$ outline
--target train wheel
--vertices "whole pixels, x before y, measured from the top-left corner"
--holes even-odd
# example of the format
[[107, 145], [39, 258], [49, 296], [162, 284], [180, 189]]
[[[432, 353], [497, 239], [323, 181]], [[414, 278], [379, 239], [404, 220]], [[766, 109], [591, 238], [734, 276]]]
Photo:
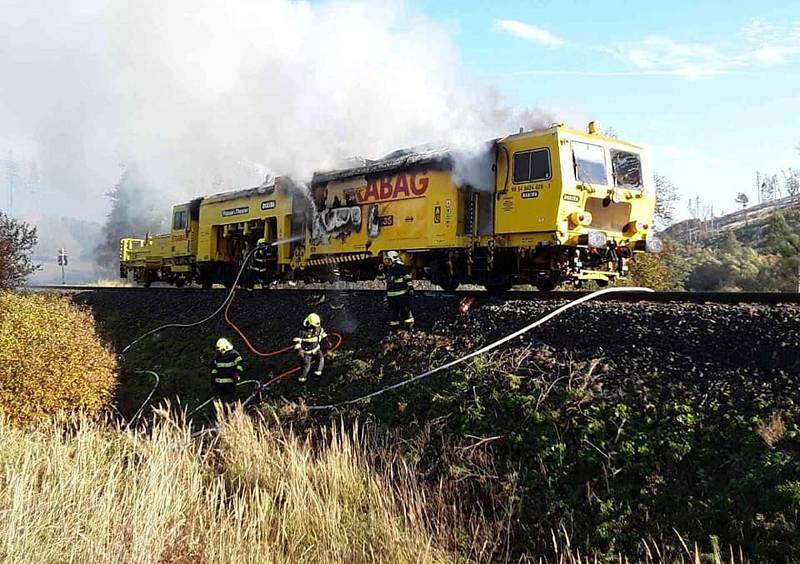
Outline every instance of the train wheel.
[[181, 288], [185, 286], [186, 282], [186, 279], [182, 278], [177, 278], [174, 283], [177, 288]]
[[535, 285], [538, 290], [542, 292], [550, 292], [555, 288], [556, 284], [554, 280], [548, 278], [546, 279], [541, 279], [536, 281]]
[[489, 294], [496, 296], [502, 295], [506, 293], [510, 290], [512, 286], [512, 282], [505, 282], [501, 283], [485, 284], [484, 287]]
[[450, 279], [437, 280], [437, 285], [439, 285], [444, 291], [451, 292], [455, 291], [460, 285], [460, 280], [453, 278], [448, 278]]

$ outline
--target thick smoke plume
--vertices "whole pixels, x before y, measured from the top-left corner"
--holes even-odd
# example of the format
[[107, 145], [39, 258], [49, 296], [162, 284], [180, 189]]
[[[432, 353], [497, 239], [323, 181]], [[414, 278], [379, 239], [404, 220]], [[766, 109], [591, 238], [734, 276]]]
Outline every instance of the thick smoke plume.
[[99, 219], [108, 205], [103, 195], [119, 180], [120, 164], [138, 163], [167, 201], [261, 183], [266, 172], [308, 178], [314, 169], [328, 167], [351, 155], [375, 157], [397, 148], [425, 142], [451, 146], [464, 146], [518, 129], [528, 117], [504, 107], [497, 95], [468, 76], [448, 30], [400, 2], [292, 2], [288, 0], [190, 0], [121, 2], [90, 0], [78, 4], [57, 0], [6, 0], [0, 31], [0, 72], [4, 85], [0, 92], [0, 122], [4, 124], [1, 141], [19, 152], [33, 153], [39, 162], [42, 185], [53, 195], [45, 200], [65, 213]]

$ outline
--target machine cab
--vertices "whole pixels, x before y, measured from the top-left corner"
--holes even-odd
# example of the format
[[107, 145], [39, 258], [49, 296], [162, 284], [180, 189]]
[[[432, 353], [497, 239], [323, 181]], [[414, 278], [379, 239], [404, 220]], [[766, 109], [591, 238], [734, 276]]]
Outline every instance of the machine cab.
[[176, 205], [173, 209], [170, 236], [170, 249], [173, 256], [195, 255], [197, 251], [197, 247], [200, 203], [201, 199], [196, 199], [188, 203]]
[[559, 210], [559, 230], [563, 235], [564, 243], [571, 244], [586, 243], [591, 236], [599, 242], [603, 238], [616, 244], [626, 244], [640, 240], [648, 234], [655, 204], [655, 187], [648, 154], [643, 148], [620, 140], [596, 134], [564, 129], [560, 132], [561, 164], [563, 172], [564, 193]]

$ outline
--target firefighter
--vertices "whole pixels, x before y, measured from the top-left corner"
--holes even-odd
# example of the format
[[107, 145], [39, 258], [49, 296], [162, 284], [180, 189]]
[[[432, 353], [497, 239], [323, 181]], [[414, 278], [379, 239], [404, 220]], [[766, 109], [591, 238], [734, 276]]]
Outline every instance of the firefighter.
[[389, 315], [389, 328], [393, 331], [400, 329], [401, 325], [407, 330], [413, 330], [414, 318], [411, 309], [411, 299], [413, 295], [413, 288], [412, 277], [397, 251], [388, 251], [385, 255], [383, 261], [385, 269], [387, 300]]
[[266, 241], [264, 237], [258, 239], [255, 250], [251, 258], [250, 263], [247, 289], [251, 291], [256, 282], [260, 283], [262, 287], [266, 285], [267, 261], [267, 256]]
[[327, 336], [326, 332], [321, 326], [321, 319], [319, 315], [315, 313], [311, 313], [305, 318], [301, 332], [299, 337], [294, 338], [295, 345], [294, 347], [298, 355], [298, 361], [301, 368], [302, 372], [298, 380], [306, 383], [308, 375], [312, 367], [312, 363], [316, 367], [314, 371], [314, 376], [321, 376], [324, 366], [324, 355], [322, 349], [322, 342]]
[[236, 399], [236, 384], [239, 380], [243, 371], [242, 358], [229, 341], [225, 338], [219, 338], [216, 343], [216, 354], [212, 371], [214, 379], [214, 392], [217, 397], [226, 403], [233, 403]]

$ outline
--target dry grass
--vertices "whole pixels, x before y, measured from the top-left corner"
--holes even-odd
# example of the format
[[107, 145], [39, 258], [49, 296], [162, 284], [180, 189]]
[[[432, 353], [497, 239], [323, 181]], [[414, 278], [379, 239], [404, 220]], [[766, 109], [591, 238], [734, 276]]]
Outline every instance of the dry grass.
[[431, 562], [450, 560], [435, 546], [423, 523], [424, 501], [411, 486], [408, 474], [380, 475], [366, 463], [361, 435], [333, 430], [321, 447], [262, 422], [256, 425], [239, 411], [227, 418], [217, 439], [203, 446], [192, 440], [187, 427], [164, 415], [146, 434], [126, 432], [117, 427], [82, 418], [68, 425], [55, 423], [38, 431], [22, 430], [2, 421], [0, 430], [0, 560], [7, 562]]
[[[436, 489], [423, 488], [390, 447], [367, 439], [359, 429], [330, 428], [312, 441], [263, 418], [255, 421], [240, 411], [220, 413], [221, 433], [206, 441], [193, 440], [188, 426], [162, 410], [147, 431], [125, 431], [120, 425], [79, 417], [25, 430], [0, 418], [0, 560], [4, 562], [182, 563], [197, 562], [349, 562], [456, 562], [509, 561], [506, 531], [464, 516], [455, 506], [444, 504]], [[571, 545], [566, 529], [545, 540], [553, 549], [548, 555], [532, 555], [511, 561], [568, 564], [608, 561], [585, 555]], [[660, 549], [657, 542], [644, 543], [644, 562], [700, 562], [700, 553], [680, 539], [683, 550]], [[747, 562], [740, 554], [726, 554], [715, 547], [712, 561], [718, 564]], [[514, 512], [510, 509], [505, 526], [511, 526]], [[620, 556], [612, 561], [629, 562]]]
[[775, 411], [768, 422], [763, 422], [759, 425], [758, 432], [760, 436], [767, 446], [771, 448], [774, 448], [776, 444], [782, 440], [786, 432], [786, 428], [782, 418], [781, 413]]

